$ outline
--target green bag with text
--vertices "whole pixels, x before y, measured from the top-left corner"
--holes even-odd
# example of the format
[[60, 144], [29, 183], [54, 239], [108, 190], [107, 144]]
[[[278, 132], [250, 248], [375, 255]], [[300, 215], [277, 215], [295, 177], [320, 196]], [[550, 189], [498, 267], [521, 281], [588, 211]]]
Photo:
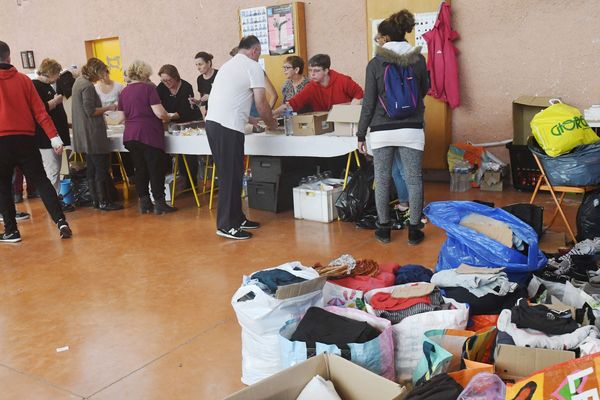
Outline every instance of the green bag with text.
[[562, 103], [557, 99], [551, 99], [552, 105], [538, 113], [534, 116], [530, 124], [534, 137], [549, 157], [555, 157], [567, 153], [576, 147], [581, 145], [590, 144], [600, 141], [600, 139], [588, 125], [580, 111], [576, 108]]

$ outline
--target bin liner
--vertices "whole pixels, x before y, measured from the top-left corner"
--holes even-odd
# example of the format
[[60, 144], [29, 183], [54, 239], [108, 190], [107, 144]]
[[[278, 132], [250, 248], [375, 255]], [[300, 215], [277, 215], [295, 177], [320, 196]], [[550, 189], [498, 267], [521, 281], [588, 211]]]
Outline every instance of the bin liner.
[[374, 179], [374, 170], [373, 163], [367, 163], [352, 173], [346, 187], [338, 198], [335, 204], [337, 209], [339, 218], [343, 221], [349, 221], [354, 222], [358, 221], [366, 214], [376, 215], [375, 206], [373, 185]]
[[[290, 319], [302, 316], [310, 307], [323, 305], [323, 294], [322, 290], [304, 294], [299, 296], [280, 300], [264, 292], [262, 288], [250, 281], [240, 287], [233, 296], [231, 302], [241, 328], [242, 350], [242, 383], [251, 385], [276, 373], [283, 369], [280, 361], [279, 332], [282, 325]], [[306, 279], [313, 279], [318, 278], [318, 273], [314, 269], [302, 266], [299, 262], [292, 262], [276, 267]]]
[[537, 155], [544, 168], [547, 178], [552, 185], [580, 186], [600, 184], [600, 142], [576, 147], [571, 152], [555, 157], [548, 156], [542, 149], [534, 138], [530, 137], [528, 143], [529, 150]]
[[[477, 203], [466, 201], [431, 202], [424, 211], [432, 223], [445, 230], [447, 234], [447, 238], [440, 251], [435, 271], [457, 268], [461, 263], [481, 267], [504, 267], [510, 280], [516, 282], [523, 283], [531, 272], [544, 267], [548, 261], [539, 249], [537, 235], [533, 228], [515, 216], [502, 209], [488, 207]], [[507, 223], [515, 236], [528, 245], [527, 254], [523, 254], [515, 249], [507, 247], [496, 241], [467, 227], [460, 225], [461, 219], [472, 213], [477, 213]]]
[[582, 241], [586, 239], [593, 239], [600, 236], [600, 190], [595, 190], [586, 194], [578, 210], [576, 219], [577, 229], [577, 240]]

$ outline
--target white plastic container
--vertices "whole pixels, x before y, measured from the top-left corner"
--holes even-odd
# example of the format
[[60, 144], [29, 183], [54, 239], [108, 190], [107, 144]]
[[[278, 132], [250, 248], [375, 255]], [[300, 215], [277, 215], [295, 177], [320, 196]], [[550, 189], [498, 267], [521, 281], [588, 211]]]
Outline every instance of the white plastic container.
[[335, 207], [335, 203], [342, 191], [341, 185], [334, 187], [325, 185], [321, 185], [321, 189], [315, 190], [302, 187], [297, 187], [293, 188], [294, 211], [294, 217], [297, 219], [303, 219], [313, 221], [329, 223], [337, 218], [337, 210]]

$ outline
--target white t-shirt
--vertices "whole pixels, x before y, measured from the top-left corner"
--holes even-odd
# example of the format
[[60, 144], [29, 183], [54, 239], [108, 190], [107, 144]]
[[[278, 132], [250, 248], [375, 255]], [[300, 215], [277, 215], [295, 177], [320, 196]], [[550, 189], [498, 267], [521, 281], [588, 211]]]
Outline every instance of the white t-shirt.
[[245, 126], [248, 121], [250, 110], [253, 100], [253, 88], [265, 88], [265, 73], [257, 62], [242, 54], [238, 54], [221, 66], [213, 84], [210, 96], [210, 106], [206, 118], [208, 120], [216, 122], [227, 128], [238, 131], [243, 133]]
[[117, 103], [119, 94], [123, 87], [123, 85], [117, 82], [113, 82], [113, 89], [108, 93], [103, 93], [98, 82], [95, 86], [95, 89], [101, 100], [103, 107], [115, 103]]

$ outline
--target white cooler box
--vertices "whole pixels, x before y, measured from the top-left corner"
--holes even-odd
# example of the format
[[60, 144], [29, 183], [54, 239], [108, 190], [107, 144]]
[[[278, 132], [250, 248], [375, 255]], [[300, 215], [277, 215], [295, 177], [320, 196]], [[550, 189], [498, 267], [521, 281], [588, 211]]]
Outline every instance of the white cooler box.
[[294, 214], [294, 218], [328, 223], [337, 218], [337, 210], [335, 207], [335, 203], [342, 192], [342, 186], [343, 180], [331, 179], [328, 181], [332, 181], [340, 185], [334, 187], [326, 185], [321, 185], [321, 190], [316, 190], [299, 187], [293, 188]]

